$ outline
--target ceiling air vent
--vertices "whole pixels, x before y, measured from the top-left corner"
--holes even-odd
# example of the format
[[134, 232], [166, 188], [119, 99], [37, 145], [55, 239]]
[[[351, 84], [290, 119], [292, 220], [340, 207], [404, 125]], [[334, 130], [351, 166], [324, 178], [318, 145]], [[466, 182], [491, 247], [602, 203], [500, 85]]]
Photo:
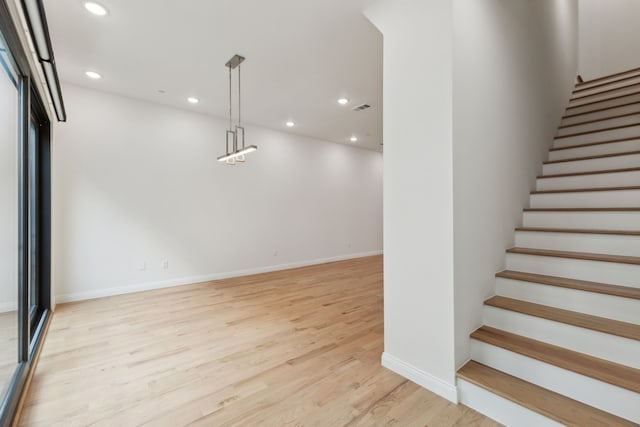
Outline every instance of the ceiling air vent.
[[355, 107], [353, 107], [353, 111], [362, 111], [367, 109], [371, 107], [370, 105], [366, 104], [362, 104]]

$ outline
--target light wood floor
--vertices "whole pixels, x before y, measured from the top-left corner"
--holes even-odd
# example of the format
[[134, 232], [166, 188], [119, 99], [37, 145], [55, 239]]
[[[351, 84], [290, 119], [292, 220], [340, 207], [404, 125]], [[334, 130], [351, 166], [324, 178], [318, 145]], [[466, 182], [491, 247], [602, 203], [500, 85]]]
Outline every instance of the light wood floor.
[[4, 397], [10, 382], [17, 367], [18, 361], [18, 316], [17, 311], [0, 312], [0, 398]]
[[305, 268], [62, 305], [56, 310], [21, 418], [22, 426], [228, 426], [340, 426], [344, 425], [453, 426], [494, 426], [498, 424], [463, 406], [456, 406], [379, 366], [383, 348], [382, 257], [372, 257]]

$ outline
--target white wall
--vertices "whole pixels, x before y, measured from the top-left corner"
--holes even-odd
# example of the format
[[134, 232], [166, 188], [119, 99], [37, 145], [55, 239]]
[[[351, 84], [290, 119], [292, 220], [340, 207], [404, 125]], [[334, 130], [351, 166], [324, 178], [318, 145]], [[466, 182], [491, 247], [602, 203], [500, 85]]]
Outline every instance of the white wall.
[[450, 0], [380, 0], [364, 12], [384, 35], [384, 242], [384, 300], [385, 337], [383, 365], [451, 400], [456, 401], [453, 332], [453, 217], [452, 172], [452, 9]]
[[[63, 90], [70, 121], [55, 126], [53, 146], [53, 190], [54, 288], [59, 302], [270, 269], [328, 259], [351, 257], [381, 251], [382, 244], [382, 157], [380, 153], [334, 144], [261, 128], [247, 127], [247, 141], [260, 147], [243, 166], [227, 166], [214, 160], [224, 152], [225, 122], [207, 116], [138, 101], [65, 84]], [[147, 264], [144, 271], [139, 270], [141, 263]], [[170, 268], [162, 268], [166, 259]]]
[[579, 74], [586, 80], [640, 67], [640, 52], [638, 48], [638, 40], [640, 40], [640, 27], [639, 23], [640, 11], [640, 2], [636, 0], [579, 0]]
[[513, 245], [514, 227], [521, 223], [522, 208], [528, 205], [528, 197], [559, 123], [575, 81], [577, 62], [577, 0], [455, 0], [454, 4], [453, 155], [454, 170], [455, 252], [455, 300], [456, 366], [462, 365], [469, 357], [469, 333], [481, 325], [482, 302], [495, 293], [494, 273], [504, 268], [505, 249]]

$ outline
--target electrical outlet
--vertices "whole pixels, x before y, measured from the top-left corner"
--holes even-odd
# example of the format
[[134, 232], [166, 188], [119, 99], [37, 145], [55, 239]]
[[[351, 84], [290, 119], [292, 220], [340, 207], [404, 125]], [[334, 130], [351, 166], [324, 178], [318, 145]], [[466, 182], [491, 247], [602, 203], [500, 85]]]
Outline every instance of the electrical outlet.
[[168, 260], [164, 260], [162, 263], [163, 270], [164, 269], [168, 269], [169, 267], [169, 262]]
[[146, 262], [144, 261], [142, 262], [138, 265], [138, 270], [141, 271], [145, 271], [146, 269]]

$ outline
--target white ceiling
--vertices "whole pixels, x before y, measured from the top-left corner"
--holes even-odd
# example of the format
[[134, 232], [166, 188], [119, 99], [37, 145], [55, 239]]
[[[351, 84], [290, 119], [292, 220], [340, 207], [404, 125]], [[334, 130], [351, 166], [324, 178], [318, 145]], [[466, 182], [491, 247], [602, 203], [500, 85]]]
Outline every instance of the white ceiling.
[[[382, 133], [382, 36], [366, 19], [361, 12], [368, 0], [97, 0], [110, 11], [106, 17], [97, 17], [85, 11], [82, 0], [52, 0], [44, 2], [61, 80], [88, 87], [222, 117], [228, 115], [228, 70], [224, 64], [236, 53], [247, 57], [242, 66], [242, 121], [266, 127], [381, 151]], [[83, 73], [88, 70], [98, 71], [104, 77], [98, 81], [89, 80]], [[365, 102], [373, 108], [355, 113], [351, 108]], [[339, 106], [336, 99], [343, 96], [351, 100], [348, 106]], [[202, 101], [194, 107], [185, 101], [190, 95]], [[292, 119], [297, 125], [290, 130], [283, 124]], [[348, 141], [353, 134], [360, 139], [356, 144]]]

